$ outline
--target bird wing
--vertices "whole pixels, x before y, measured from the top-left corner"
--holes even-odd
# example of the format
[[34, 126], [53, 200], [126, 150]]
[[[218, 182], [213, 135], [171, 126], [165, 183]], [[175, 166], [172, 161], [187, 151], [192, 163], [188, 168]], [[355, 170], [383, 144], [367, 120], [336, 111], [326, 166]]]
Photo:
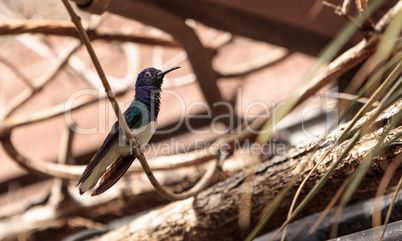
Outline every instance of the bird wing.
[[[89, 163], [83, 173], [77, 185], [77, 186], [84, 182], [90, 176], [92, 172], [99, 164], [110, 150], [113, 145], [118, 142], [120, 133], [123, 133], [117, 120], [112, 127], [109, 133], [103, 143]], [[142, 114], [142, 109], [137, 105], [133, 104], [125, 111], [123, 115], [130, 128], [138, 128], [141, 124], [143, 115]], [[125, 170], [123, 173], [124, 174]]]

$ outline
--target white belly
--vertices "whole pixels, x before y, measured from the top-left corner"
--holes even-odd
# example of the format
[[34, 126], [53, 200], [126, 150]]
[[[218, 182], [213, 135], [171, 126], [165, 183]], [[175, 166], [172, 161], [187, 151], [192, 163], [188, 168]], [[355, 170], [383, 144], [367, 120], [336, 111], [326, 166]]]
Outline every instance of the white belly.
[[149, 124], [138, 129], [132, 130], [132, 132], [133, 136], [141, 143], [137, 143], [141, 145], [141, 150], [143, 150], [148, 143], [151, 138], [155, 132], [156, 130], [156, 121], [153, 121], [149, 123]]
[[[146, 146], [156, 130], [156, 123], [157, 122], [153, 121], [148, 124], [142, 127], [137, 129], [131, 130], [133, 135], [139, 142], [140, 148], [142, 152]], [[132, 151], [129, 144], [128, 146], [127, 143], [126, 138], [123, 134], [120, 138], [118, 144], [117, 142], [118, 147], [116, 149], [117, 153], [116, 154], [124, 155], [124, 156], [132, 154]]]

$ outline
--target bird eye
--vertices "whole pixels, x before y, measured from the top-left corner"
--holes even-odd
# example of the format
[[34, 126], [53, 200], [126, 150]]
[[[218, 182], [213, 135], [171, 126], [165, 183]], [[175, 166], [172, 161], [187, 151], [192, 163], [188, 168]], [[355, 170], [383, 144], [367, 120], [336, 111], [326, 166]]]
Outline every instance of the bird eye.
[[150, 72], [146, 72], [144, 76], [146, 77], [150, 77], [151, 75], [151, 73]]

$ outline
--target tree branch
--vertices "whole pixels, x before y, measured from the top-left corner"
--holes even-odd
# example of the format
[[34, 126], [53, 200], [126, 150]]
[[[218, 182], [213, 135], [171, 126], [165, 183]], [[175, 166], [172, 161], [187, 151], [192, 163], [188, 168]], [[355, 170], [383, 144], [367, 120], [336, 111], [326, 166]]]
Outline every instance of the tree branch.
[[[11, 35], [27, 33], [39, 33], [47, 35], [66, 36], [77, 38], [80, 38], [74, 26], [71, 22], [46, 20], [34, 20], [15, 19], [11, 20], [0, 21], [0, 35]], [[90, 40], [103, 39], [101, 40], [108, 41], [133, 42], [142, 44], [153, 45], [158, 45], [168, 47], [181, 47], [178, 43], [167, 38], [156, 38], [150, 34], [142, 32], [127, 34], [123, 34], [104, 27], [99, 27], [95, 29], [87, 29], [86, 32]]]

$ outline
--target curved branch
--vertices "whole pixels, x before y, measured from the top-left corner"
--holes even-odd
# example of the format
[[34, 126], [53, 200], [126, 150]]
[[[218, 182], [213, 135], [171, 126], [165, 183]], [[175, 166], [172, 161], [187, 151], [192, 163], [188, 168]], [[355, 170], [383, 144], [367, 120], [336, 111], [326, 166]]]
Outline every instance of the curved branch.
[[[78, 180], [84, 170], [86, 165], [68, 165], [35, 159], [31, 159], [18, 152], [11, 140], [11, 136], [3, 136], [0, 140], [7, 154], [21, 167], [27, 171], [36, 175], [50, 177], [59, 178], [69, 180]], [[180, 154], [179, 155], [161, 156], [154, 159], [150, 168], [155, 171], [159, 171], [186, 167], [204, 163], [217, 158], [212, 152], [204, 154], [206, 150], [197, 150], [189, 153], [184, 156]], [[127, 172], [128, 173], [140, 173], [144, 171], [139, 164], [133, 164]]]
[[1, 138], [1, 141], [6, 152], [12, 159], [16, 161], [17, 164], [30, 173], [41, 176], [48, 176], [55, 177], [63, 179], [78, 179], [81, 175], [84, 169], [84, 166], [74, 166], [62, 164], [58, 163], [58, 164], [50, 162], [44, 162], [37, 160], [31, 159], [19, 153], [15, 148], [10, 138], [12, 136], [6, 136]]

